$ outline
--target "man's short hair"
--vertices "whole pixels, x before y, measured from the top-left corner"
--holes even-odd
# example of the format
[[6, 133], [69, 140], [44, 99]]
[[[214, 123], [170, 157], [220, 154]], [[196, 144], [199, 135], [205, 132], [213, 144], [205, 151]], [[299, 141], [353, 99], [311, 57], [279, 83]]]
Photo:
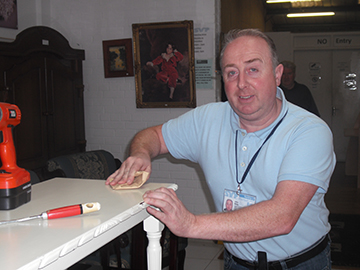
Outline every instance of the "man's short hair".
[[222, 68], [222, 61], [225, 50], [228, 44], [229, 44], [236, 39], [243, 36], [249, 36], [263, 38], [261, 39], [265, 40], [268, 45], [271, 54], [272, 60], [273, 69], [275, 70], [279, 63], [275, 44], [271, 38], [269, 36], [257, 29], [233, 29], [228, 32], [224, 37], [222, 49], [220, 55], [220, 64]]

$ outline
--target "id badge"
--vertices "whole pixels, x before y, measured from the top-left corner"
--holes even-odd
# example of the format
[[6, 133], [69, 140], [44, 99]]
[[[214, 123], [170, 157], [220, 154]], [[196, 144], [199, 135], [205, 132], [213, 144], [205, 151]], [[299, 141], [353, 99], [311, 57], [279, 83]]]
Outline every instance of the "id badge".
[[251, 195], [247, 194], [239, 193], [236, 191], [229, 190], [225, 189], [224, 191], [223, 208], [223, 212], [227, 212], [232, 211], [248, 206], [252, 205], [256, 203], [256, 196]]

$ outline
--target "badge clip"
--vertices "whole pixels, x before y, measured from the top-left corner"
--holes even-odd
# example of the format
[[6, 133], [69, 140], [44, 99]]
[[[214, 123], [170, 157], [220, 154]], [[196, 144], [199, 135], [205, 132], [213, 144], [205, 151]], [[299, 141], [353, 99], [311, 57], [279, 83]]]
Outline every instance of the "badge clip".
[[237, 188], [236, 194], [239, 195], [240, 195], [242, 191], [240, 187], [240, 183]]

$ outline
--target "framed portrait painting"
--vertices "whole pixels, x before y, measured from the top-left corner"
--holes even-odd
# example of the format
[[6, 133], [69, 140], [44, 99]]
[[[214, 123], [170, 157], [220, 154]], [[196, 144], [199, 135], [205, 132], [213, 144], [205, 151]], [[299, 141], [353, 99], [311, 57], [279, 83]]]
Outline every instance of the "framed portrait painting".
[[136, 100], [137, 108], [157, 108], [180, 107], [196, 107], [194, 67], [194, 52], [193, 21], [180, 21], [178, 22], [150, 23], [146, 24], [132, 24], [134, 47], [135, 75], [136, 91]]
[[132, 45], [132, 39], [120, 39], [118, 40], [111, 40], [103, 41], [103, 46], [104, 68], [105, 78], [134, 76], [133, 60]]

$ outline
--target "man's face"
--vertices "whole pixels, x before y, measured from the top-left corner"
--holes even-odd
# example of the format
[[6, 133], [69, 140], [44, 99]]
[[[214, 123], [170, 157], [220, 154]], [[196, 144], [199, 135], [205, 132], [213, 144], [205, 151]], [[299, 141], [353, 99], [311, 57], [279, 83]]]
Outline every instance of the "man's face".
[[233, 203], [232, 200], [228, 199], [226, 202], [226, 209], [227, 211], [231, 211], [233, 207]]
[[273, 68], [270, 50], [266, 42], [261, 38], [248, 36], [244, 36], [236, 39], [226, 46], [222, 61], [222, 67], [225, 90], [227, 97], [232, 108], [240, 116], [240, 121], [244, 120], [249, 121], [257, 121], [271, 118], [277, 112], [276, 108], [276, 87], [280, 84], [281, 76], [283, 69], [283, 65], [278, 65], [275, 70], [275, 75]]
[[284, 87], [288, 89], [292, 89], [294, 84], [295, 74], [292, 69], [288, 68], [285, 67], [283, 73], [283, 74], [281, 78], [281, 83]]

